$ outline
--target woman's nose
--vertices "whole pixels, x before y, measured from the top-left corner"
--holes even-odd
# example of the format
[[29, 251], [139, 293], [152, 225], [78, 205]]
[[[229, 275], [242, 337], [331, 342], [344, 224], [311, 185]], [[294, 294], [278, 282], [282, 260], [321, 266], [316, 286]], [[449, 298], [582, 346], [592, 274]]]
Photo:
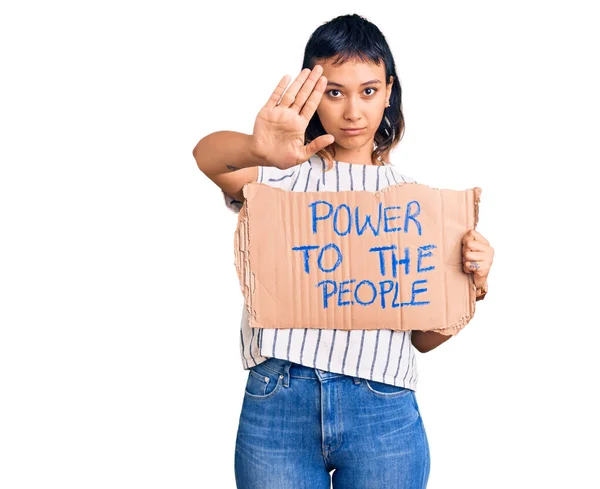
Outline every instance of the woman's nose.
[[352, 99], [354, 98], [349, 98], [345, 108], [344, 115], [345, 118], [351, 120], [356, 120], [360, 119], [360, 112], [359, 101]]

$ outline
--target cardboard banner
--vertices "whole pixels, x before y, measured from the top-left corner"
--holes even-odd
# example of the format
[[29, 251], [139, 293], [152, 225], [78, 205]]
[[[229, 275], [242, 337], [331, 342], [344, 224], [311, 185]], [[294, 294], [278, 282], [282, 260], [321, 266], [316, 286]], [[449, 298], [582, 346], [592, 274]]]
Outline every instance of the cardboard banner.
[[258, 183], [248, 183], [243, 190], [245, 201], [239, 215], [234, 242], [236, 267], [249, 316], [250, 327], [259, 328], [280, 328], [429, 330], [453, 336], [471, 320], [475, 312], [475, 287], [472, 275], [463, 271], [461, 238], [470, 229], [475, 229], [478, 219], [479, 187], [462, 191], [438, 189], [415, 183], [405, 183], [389, 186], [379, 191], [293, 192]]

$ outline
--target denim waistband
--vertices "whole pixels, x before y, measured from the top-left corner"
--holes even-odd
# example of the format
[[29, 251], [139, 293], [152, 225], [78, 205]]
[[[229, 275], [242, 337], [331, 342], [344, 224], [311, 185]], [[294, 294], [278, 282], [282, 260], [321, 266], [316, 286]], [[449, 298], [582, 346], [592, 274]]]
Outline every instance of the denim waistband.
[[330, 379], [340, 377], [349, 377], [353, 379], [355, 384], [359, 384], [361, 380], [359, 377], [345, 375], [340, 373], [330, 372], [316, 368], [310, 367], [287, 360], [272, 357], [252, 368], [257, 370], [266, 369], [283, 376], [283, 386], [289, 386], [289, 378], [300, 378], [320, 380]]

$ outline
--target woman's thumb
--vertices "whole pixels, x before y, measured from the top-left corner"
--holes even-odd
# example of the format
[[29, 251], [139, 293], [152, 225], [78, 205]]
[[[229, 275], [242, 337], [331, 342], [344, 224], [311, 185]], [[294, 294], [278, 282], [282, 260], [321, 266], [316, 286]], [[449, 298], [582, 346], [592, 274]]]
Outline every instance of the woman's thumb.
[[320, 136], [312, 141], [307, 147], [307, 153], [311, 156], [319, 151], [333, 143], [335, 139], [333, 135], [329, 134], [324, 135]]

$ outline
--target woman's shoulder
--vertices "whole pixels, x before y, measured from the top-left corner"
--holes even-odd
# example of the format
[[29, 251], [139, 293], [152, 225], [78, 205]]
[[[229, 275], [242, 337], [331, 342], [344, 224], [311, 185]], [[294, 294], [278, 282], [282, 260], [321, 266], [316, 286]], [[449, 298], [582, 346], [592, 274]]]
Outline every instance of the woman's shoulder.
[[[305, 162], [291, 168], [283, 170], [272, 166], [258, 166], [258, 169], [256, 182], [285, 190], [291, 190], [298, 179], [299, 174], [302, 170], [302, 166], [309, 163]], [[239, 213], [242, 206], [243, 202], [237, 200], [224, 192], [222, 191], [226, 207], [235, 213]]]
[[288, 190], [291, 189], [294, 183], [301, 172], [307, 172], [306, 168], [310, 167], [311, 163], [310, 159], [287, 169], [282, 169], [271, 166], [259, 166], [257, 182]]
[[402, 172], [398, 169], [391, 163], [387, 163], [385, 166], [392, 174], [395, 179], [395, 183], [418, 183], [414, 178], [406, 173]]

